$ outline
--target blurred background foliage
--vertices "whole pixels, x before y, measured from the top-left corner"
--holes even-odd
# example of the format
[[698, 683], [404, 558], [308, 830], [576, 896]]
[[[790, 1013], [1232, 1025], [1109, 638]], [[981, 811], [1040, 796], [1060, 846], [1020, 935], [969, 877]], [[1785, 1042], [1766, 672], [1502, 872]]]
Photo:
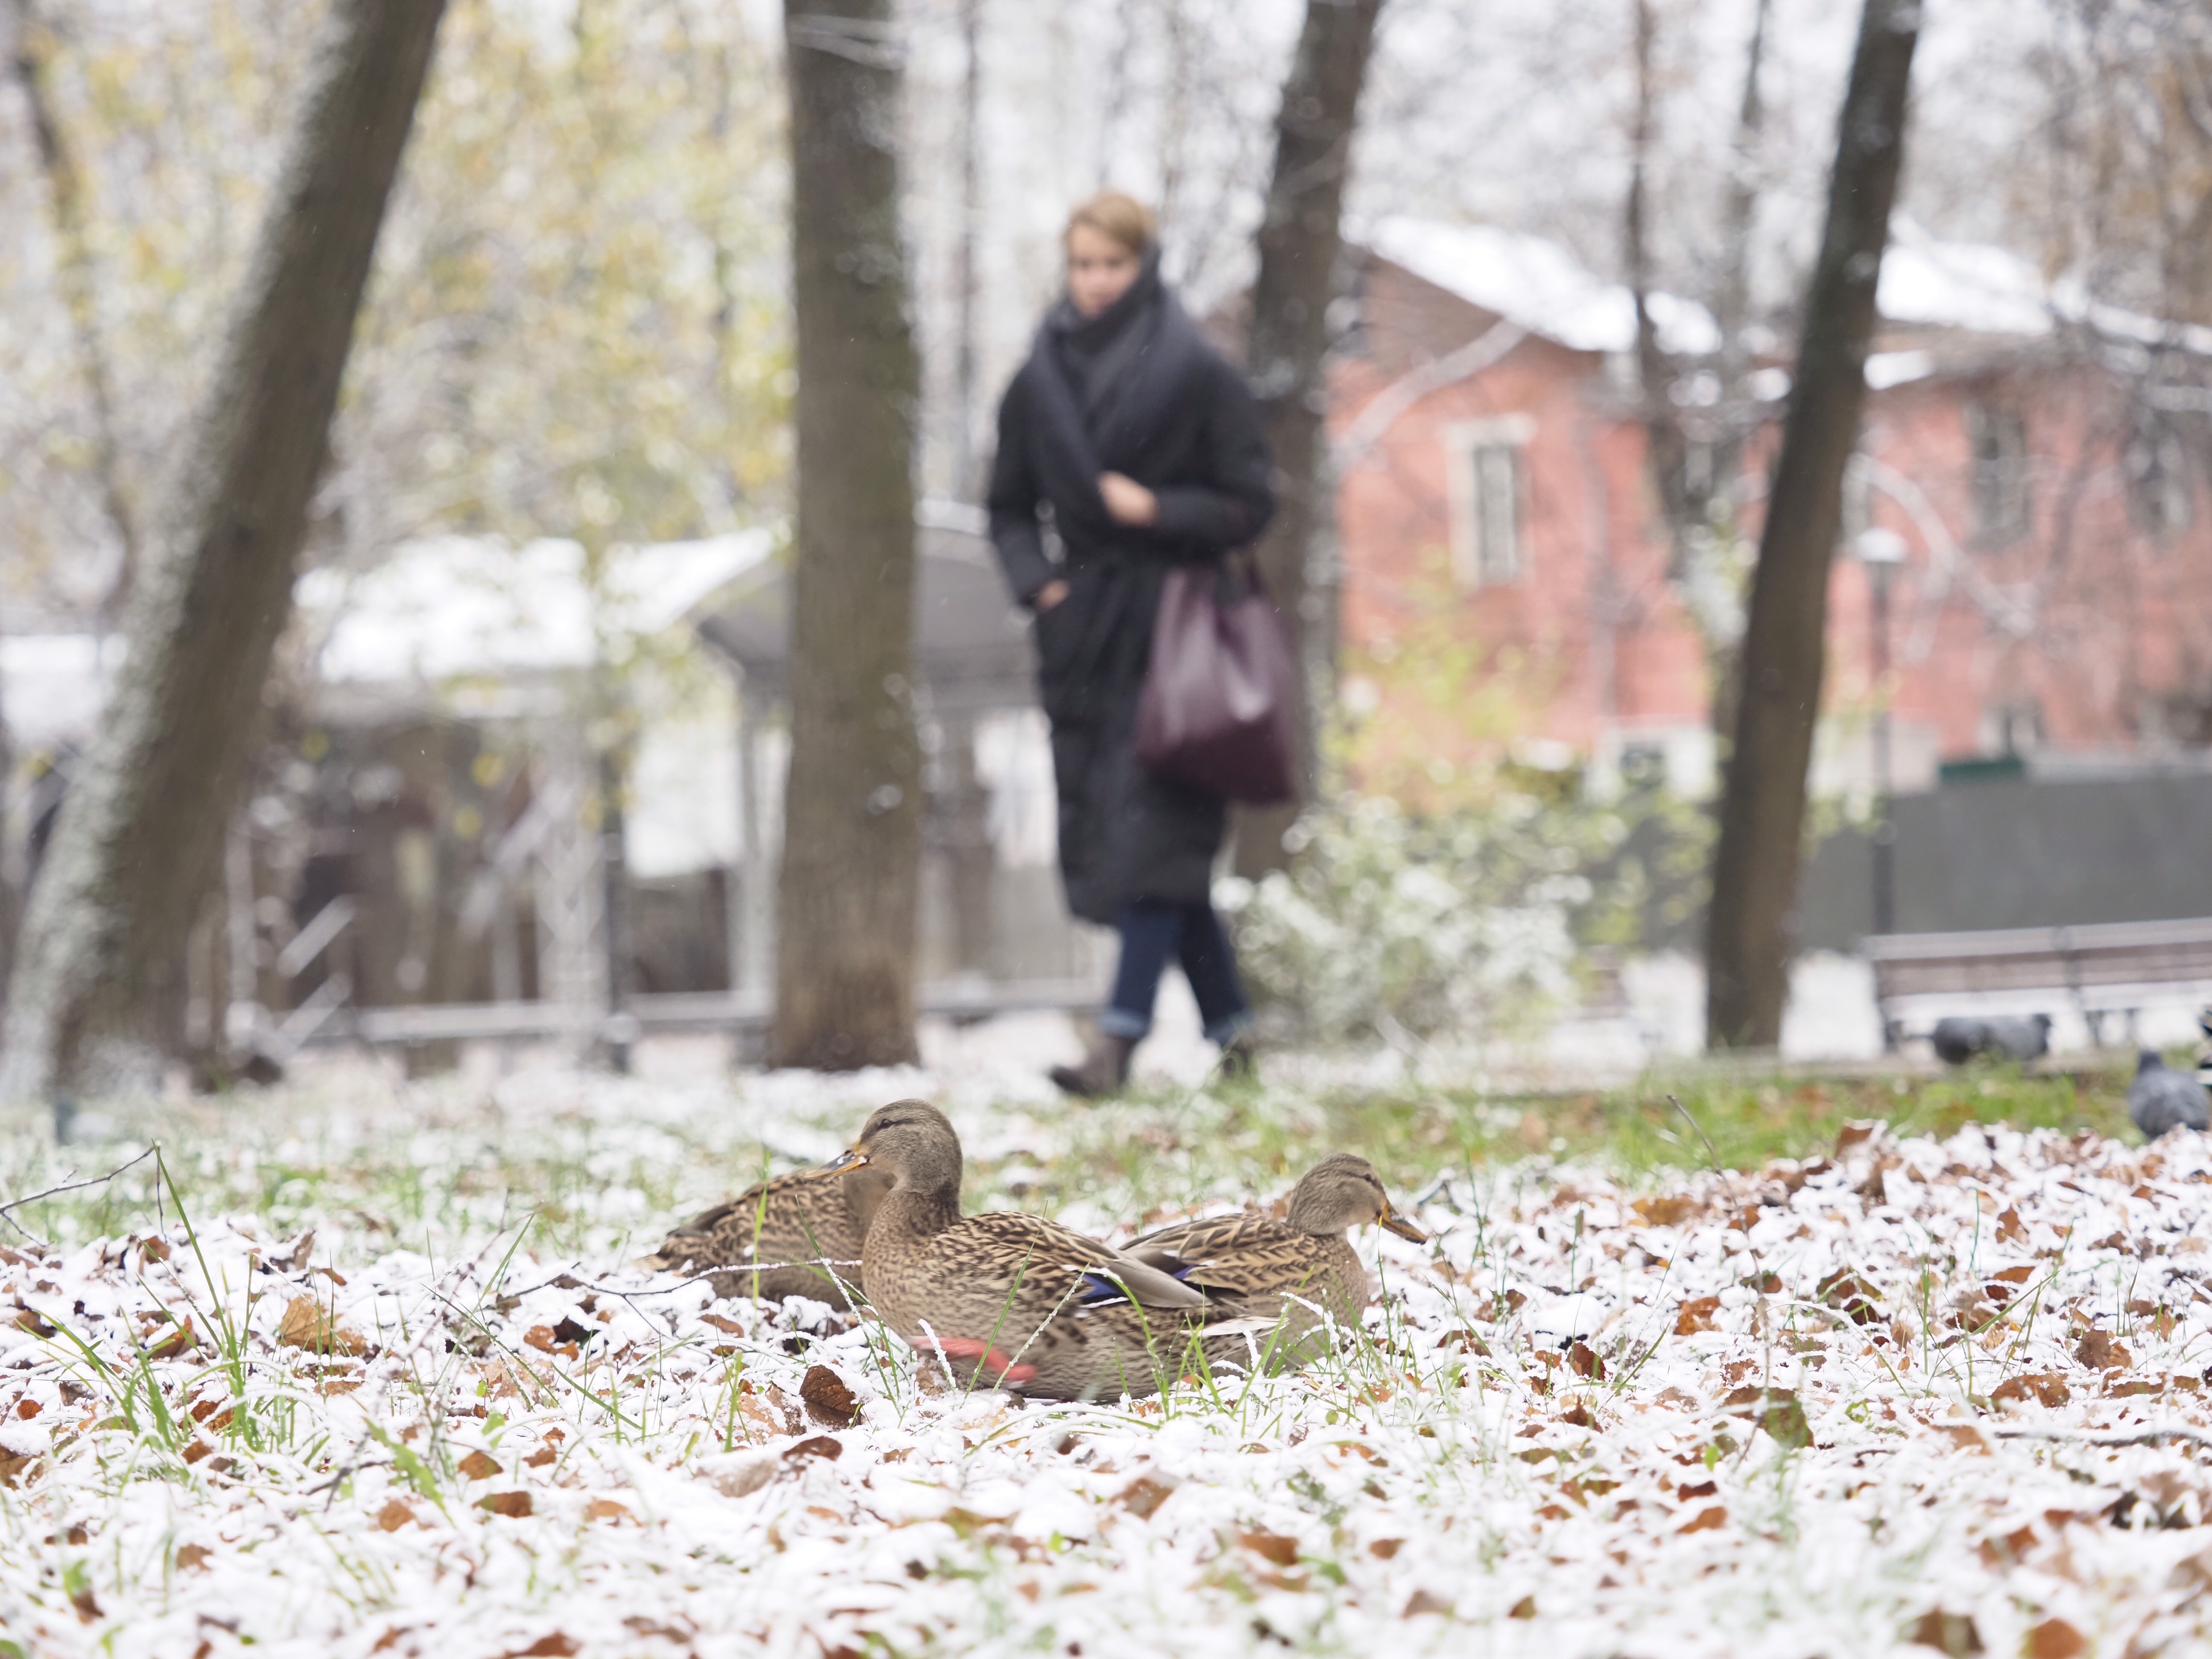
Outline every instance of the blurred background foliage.
[[[452, 9], [363, 316], [307, 556], [313, 564], [360, 564], [427, 531], [573, 536], [595, 555], [612, 542], [678, 540], [780, 516], [787, 490], [791, 349], [784, 295], [781, 76], [758, 28], [724, 4], [590, 0], [570, 9], [480, 3]], [[69, 8], [47, 27], [48, 100], [78, 177], [100, 350], [114, 386], [115, 445], [131, 497], [150, 501], [207, 366], [252, 230], [318, 8], [267, 0], [177, 0], [157, 8]], [[88, 461], [99, 435], [58, 288], [48, 181], [27, 165], [0, 173], [0, 214], [43, 233], [7, 239], [0, 269], [0, 501], [16, 547], [0, 598], [40, 613], [93, 606], [116, 578], [122, 544]]]

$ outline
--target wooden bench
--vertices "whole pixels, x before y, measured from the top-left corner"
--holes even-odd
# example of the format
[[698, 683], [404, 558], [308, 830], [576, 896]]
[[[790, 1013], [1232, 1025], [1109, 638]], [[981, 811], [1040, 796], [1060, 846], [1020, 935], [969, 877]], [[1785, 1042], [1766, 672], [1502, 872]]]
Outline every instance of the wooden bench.
[[[2156, 1001], [2212, 1002], [2212, 917], [2185, 920], [1962, 933], [1876, 935], [1864, 940], [1887, 1043], [1894, 1048], [1905, 1024], [1964, 1012], [2027, 1014], [2052, 1012], [2054, 1003], [2070, 1006], [2084, 1018], [2098, 1043], [2106, 1042], [2106, 1023], [2116, 1020], [2129, 1032], [2139, 1010]], [[1974, 999], [1971, 1011], [1959, 1006], [1963, 997]]]

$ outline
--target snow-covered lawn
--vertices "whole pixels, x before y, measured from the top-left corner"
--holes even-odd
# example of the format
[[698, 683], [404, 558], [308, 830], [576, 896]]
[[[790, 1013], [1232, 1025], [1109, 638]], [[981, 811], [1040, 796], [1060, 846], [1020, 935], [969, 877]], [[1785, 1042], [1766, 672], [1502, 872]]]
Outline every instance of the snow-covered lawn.
[[[1385, 1295], [1334, 1360], [1294, 1378], [1187, 1383], [1163, 1401], [1062, 1407], [930, 1392], [878, 1330], [811, 1304], [763, 1310], [627, 1266], [669, 1219], [760, 1167], [762, 1141], [785, 1157], [822, 1157], [911, 1077], [648, 1084], [543, 1073], [481, 1086], [303, 1084], [254, 1102], [118, 1114], [112, 1143], [54, 1152], [23, 1121], [0, 1138], [5, 1195], [122, 1164], [159, 1124], [172, 1190], [149, 1158], [108, 1183], [17, 1212], [52, 1251], [11, 1235], [0, 1261], [0, 1654], [623, 1655], [1205, 1654], [1857, 1655], [1906, 1644], [2040, 1656], [2203, 1650], [2212, 1605], [2212, 1487], [2200, 1468], [2212, 1347], [2212, 1160], [2193, 1139], [2151, 1149], [1969, 1125], [1941, 1141], [1867, 1133], [1820, 1160], [1634, 1186], [1594, 1167], [1528, 1163], [1460, 1169], [1409, 1190], [1434, 1243], [1364, 1237]], [[1204, 1098], [1093, 1116], [975, 1086], [946, 1099], [969, 1147], [976, 1200], [1018, 1199], [1085, 1135], [1160, 1145], [1231, 1114], [1309, 1121], [1294, 1088], [1226, 1106]], [[1286, 1187], [1283, 1173], [1225, 1170], [1194, 1154], [1171, 1189], [1121, 1194], [1104, 1179], [1061, 1213], [1094, 1229]]]

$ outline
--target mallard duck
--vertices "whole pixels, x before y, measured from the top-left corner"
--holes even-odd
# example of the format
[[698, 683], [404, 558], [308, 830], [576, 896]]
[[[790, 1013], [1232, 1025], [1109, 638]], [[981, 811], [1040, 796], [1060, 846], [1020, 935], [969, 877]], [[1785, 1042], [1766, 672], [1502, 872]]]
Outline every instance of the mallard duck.
[[916, 1351], [941, 1357], [957, 1380], [1046, 1399], [1078, 1400], [1148, 1395], [1178, 1372], [1189, 1321], [1206, 1310], [1203, 1294], [1102, 1243], [1050, 1220], [1017, 1213], [960, 1214], [963, 1153], [952, 1125], [933, 1106], [909, 1099], [878, 1109], [846, 1154], [815, 1174], [824, 1180], [860, 1170], [887, 1171], [895, 1180], [866, 1234], [862, 1256], [870, 1301], [885, 1324]]
[[1371, 1294], [1367, 1272], [1345, 1236], [1348, 1228], [1371, 1223], [1417, 1243], [1426, 1238], [1419, 1227], [1395, 1211], [1378, 1176], [1367, 1158], [1338, 1152], [1316, 1164], [1291, 1190], [1281, 1220], [1263, 1214], [1241, 1213], [1176, 1224], [1145, 1235], [1125, 1247], [1125, 1253], [1203, 1292], [1217, 1316], [1217, 1328], [1201, 1338], [1207, 1358], [1214, 1363], [1303, 1362], [1313, 1356], [1312, 1335], [1326, 1314], [1342, 1325], [1356, 1324]]
[[672, 1231], [653, 1255], [641, 1258], [640, 1265], [708, 1276], [717, 1296], [751, 1296], [771, 1301], [798, 1294], [844, 1307], [864, 1293], [860, 1249], [870, 1223], [892, 1182], [886, 1173], [864, 1168], [833, 1182], [820, 1182], [810, 1170], [773, 1178], [696, 1216]]

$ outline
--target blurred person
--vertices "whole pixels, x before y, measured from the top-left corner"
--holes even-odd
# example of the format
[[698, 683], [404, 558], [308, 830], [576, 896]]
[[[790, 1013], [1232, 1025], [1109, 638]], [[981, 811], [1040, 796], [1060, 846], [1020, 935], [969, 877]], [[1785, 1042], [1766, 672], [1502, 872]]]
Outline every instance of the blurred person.
[[1250, 1074], [1249, 1010], [1228, 936], [1209, 901], [1212, 871], [1225, 831], [1225, 803], [1218, 793], [1150, 773], [1136, 761], [1133, 732], [1164, 577], [1173, 564], [1213, 563], [1257, 537], [1273, 513], [1273, 468], [1255, 402], [1239, 373], [1207, 344], [1163, 282], [1154, 216], [1131, 197], [1110, 191], [1076, 207], [1065, 230], [1066, 291], [1048, 311], [1030, 356], [1004, 394], [988, 499], [992, 537], [1016, 598], [1033, 611], [1041, 697], [1050, 726], [1059, 811], [1059, 857], [1070, 910], [1120, 933], [1120, 959], [1110, 1001], [1082, 1064], [1053, 1069], [1054, 1081], [1079, 1097], [1110, 1093], [1126, 1083], [1133, 1051], [1150, 1030], [1158, 981], [1170, 958], [1179, 960], [1227, 1073]]

